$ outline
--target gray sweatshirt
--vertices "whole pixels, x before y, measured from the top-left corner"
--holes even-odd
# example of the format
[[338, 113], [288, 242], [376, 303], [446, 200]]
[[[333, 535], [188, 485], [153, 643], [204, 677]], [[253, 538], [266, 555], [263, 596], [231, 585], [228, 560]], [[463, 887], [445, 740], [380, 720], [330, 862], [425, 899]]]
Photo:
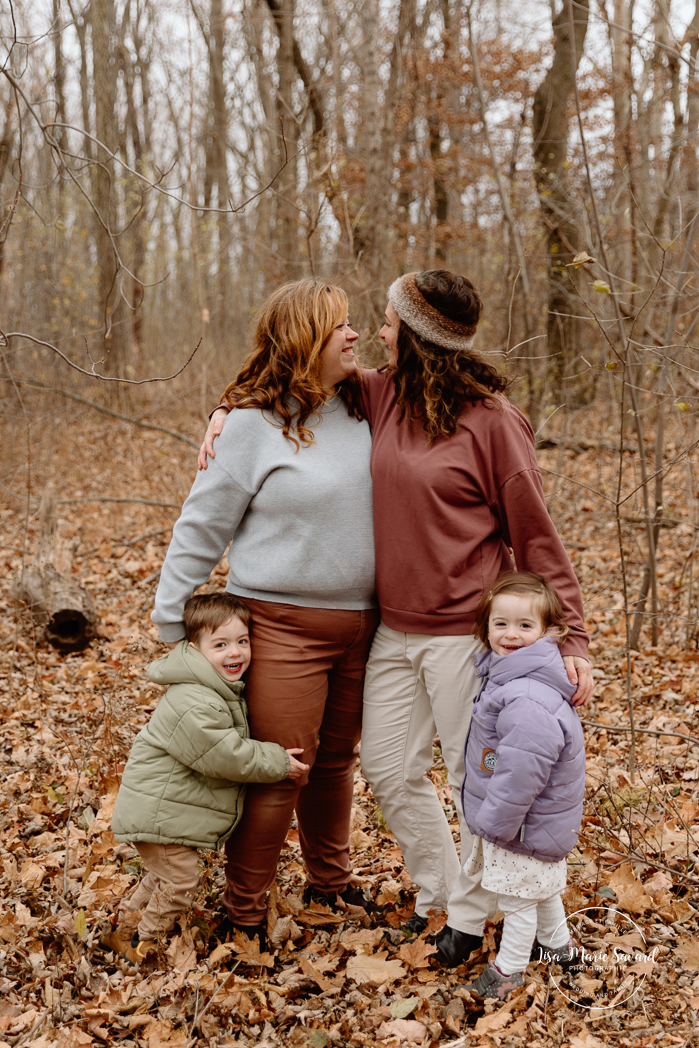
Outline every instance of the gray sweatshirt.
[[337, 395], [323, 407], [319, 421], [312, 415], [308, 421], [316, 443], [296, 449], [296, 445], [283, 436], [281, 428], [259, 409], [232, 410], [215, 445], [216, 457], [196, 477], [176, 525], [162, 569], [152, 617], [164, 642], [175, 642], [184, 636], [182, 613], [185, 602], [207, 579], [231, 541], [227, 590], [239, 596], [303, 606], [357, 610], [375, 606], [375, 568], [370, 467], [371, 433], [368, 423], [352, 419]]

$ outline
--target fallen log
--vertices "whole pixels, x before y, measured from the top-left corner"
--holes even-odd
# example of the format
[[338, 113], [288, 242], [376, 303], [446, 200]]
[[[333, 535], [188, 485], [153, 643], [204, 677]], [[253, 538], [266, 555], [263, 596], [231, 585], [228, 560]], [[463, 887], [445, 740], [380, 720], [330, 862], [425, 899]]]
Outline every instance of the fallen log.
[[14, 585], [11, 595], [14, 599], [25, 604], [32, 614], [35, 623], [44, 630], [47, 641], [58, 650], [66, 652], [82, 651], [96, 635], [97, 617], [90, 594], [70, 578], [71, 564], [75, 546], [58, 542], [57, 511], [58, 500], [55, 485], [50, 482], [44, 490], [39, 511], [40, 530], [38, 546], [34, 558], [25, 568], [18, 582]]

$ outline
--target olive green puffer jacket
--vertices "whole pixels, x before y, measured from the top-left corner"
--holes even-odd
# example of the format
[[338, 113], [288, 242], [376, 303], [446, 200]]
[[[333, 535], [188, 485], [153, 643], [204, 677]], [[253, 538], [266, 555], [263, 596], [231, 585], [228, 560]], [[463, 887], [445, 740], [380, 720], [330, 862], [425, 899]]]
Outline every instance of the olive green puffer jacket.
[[148, 724], [137, 735], [124, 771], [112, 819], [112, 831], [119, 842], [141, 841], [204, 848], [220, 847], [241, 818], [246, 782], [275, 782], [286, 778], [290, 765], [289, 755], [279, 744], [250, 740], [243, 682], [227, 683], [198, 650], [183, 640], [168, 654], [152, 663], [147, 670], [150, 680], [169, 686]]

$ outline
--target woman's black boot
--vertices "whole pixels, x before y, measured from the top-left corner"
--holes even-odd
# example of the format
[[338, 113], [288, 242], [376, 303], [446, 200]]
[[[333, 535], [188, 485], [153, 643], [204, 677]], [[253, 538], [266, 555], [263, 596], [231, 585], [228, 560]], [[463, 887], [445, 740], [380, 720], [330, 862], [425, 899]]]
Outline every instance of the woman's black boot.
[[428, 927], [428, 920], [414, 912], [413, 915], [399, 926], [402, 930], [410, 932], [412, 934], [419, 935]]
[[237, 933], [241, 933], [249, 938], [251, 942], [257, 937], [259, 942], [259, 948], [260, 952], [265, 952], [267, 945], [267, 941], [266, 922], [254, 925], [242, 925], [232, 922], [228, 916], [225, 916], [218, 926], [216, 934], [220, 941], [224, 942], [231, 938]]
[[448, 967], [455, 967], [467, 960], [474, 951], [481, 949], [483, 941], [482, 937], [463, 932], [445, 925], [443, 929], [438, 933], [435, 940], [437, 947], [436, 960]]

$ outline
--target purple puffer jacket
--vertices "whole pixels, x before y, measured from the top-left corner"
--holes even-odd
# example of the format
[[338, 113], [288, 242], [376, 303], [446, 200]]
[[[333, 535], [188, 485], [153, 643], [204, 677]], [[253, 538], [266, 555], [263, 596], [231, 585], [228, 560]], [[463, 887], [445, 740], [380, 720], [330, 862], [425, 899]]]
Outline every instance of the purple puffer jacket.
[[543, 637], [533, 644], [503, 657], [489, 651], [475, 657], [478, 673], [486, 679], [475, 703], [466, 748], [462, 804], [465, 818], [471, 832], [508, 850], [551, 862], [562, 860], [575, 846], [581, 822], [585, 779], [585, 752], [583, 732], [577, 713], [570, 701], [576, 689], [568, 680], [558, 646], [551, 638]]

